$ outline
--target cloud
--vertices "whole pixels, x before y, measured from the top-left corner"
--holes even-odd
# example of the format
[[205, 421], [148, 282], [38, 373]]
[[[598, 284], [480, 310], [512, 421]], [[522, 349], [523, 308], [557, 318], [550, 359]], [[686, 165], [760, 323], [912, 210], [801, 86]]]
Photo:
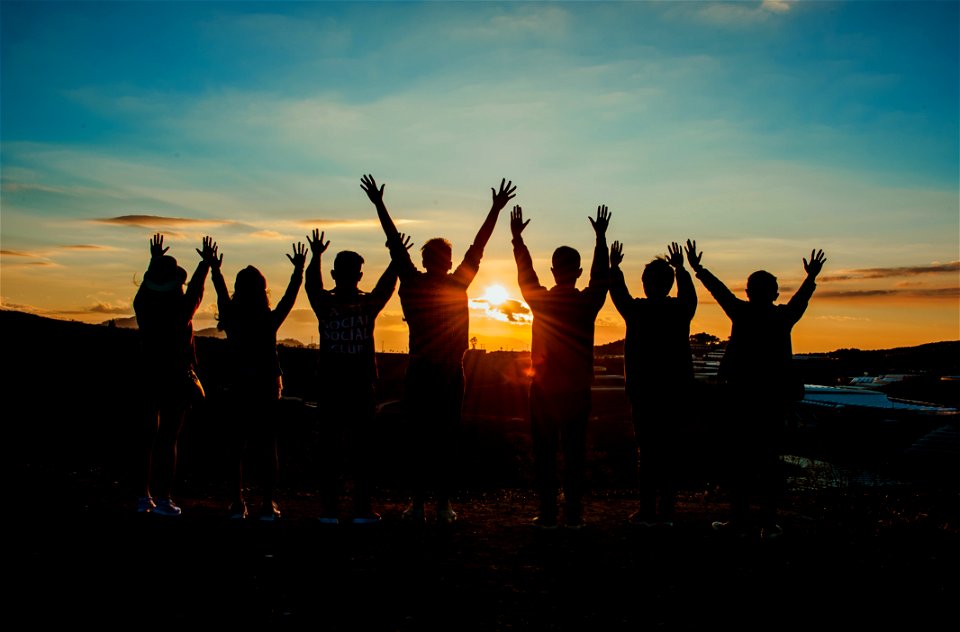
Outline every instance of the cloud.
[[276, 231], [270, 230], [261, 230], [253, 232], [250, 236], [259, 238], [275, 240], [276, 239], [284, 238], [284, 235]]
[[532, 323], [532, 315], [531, 311], [527, 305], [521, 301], [514, 299], [508, 299], [495, 305], [484, 299], [470, 299], [470, 308], [482, 311], [489, 317], [499, 321], [525, 325]]
[[891, 289], [849, 290], [832, 290], [819, 291], [815, 294], [815, 298], [847, 299], [868, 298], [905, 298], [928, 299], [955, 299], [960, 298], [960, 286], [950, 288], [913, 288]]
[[125, 215], [109, 218], [99, 218], [92, 221], [107, 224], [140, 228], [183, 227], [199, 227], [232, 225], [233, 221], [168, 217], [149, 215]]
[[789, 11], [791, 7], [789, 2], [786, 0], [763, 0], [761, 7], [762, 9], [776, 13], [784, 13]]
[[[353, 220], [347, 219], [306, 219], [295, 222], [301, 226], [318, 227], [323, 231], [337, 229], [348, 229], [360, 230], [381, 229], [380, 221], [376, 219]], [[401, 219], [394, 219], [394, 224], [398, 226], [421, 223], [421, 220]]]
[[950, 263], [886, 268], [871, 268], [852, 270], [842, 274], [820, 276], [820, 280], [824, 282], [831, 281], [840, 281], [866, 279], [874, 279], [954, 272], [960, 271], [960, 261], [954, 261]]
[[63, 245], [59, 247], [66, 250], [89, 251], [103, 251], [116, 250], [116, 248], [105, 246], [89, 244], [75, 244], [71, 245]]
[[116, 305], [99, 302], [86, 310], [93, 313], [114, 314], [120, 314], [127, 315], [133, 312], [132, 306], [128, 304]]
[[5, 256], [28, 257], [32, 257], [37, 256], [32, 254], [24, 252], [8, 250], [0, 250], [0, 255]]
[[750, 25], [762, 24], [770, 20], [773, 14], [784, 14], [790, 11], [790, 2], [783, 0], [765, 0], [759, 4], [743, 2], [715, 2], [704, 4], [696, 3], [695, 17], [703, 21], [716, 25], [736, 27]]
[[851, 321], [864, 322], [870, 322], [872, 319], [865, 317], [838, 315], [823, 315], [821, 316], [816, 316], [814, 320], [823, 320], [845, 322]]

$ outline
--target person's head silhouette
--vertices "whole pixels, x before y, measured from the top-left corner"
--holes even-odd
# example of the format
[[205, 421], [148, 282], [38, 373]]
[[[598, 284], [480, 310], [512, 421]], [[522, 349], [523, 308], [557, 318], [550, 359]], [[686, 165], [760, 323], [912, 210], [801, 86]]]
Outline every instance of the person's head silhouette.
[[753, 273], [748, 277], [746, 291], [749, 301], [753, 303], [766, 304], [771, 304], [778, 298], [779, 294], [778, 282], [775, 276], [764, 270], [760, 270]]
[[250, 265], [240, 270], [237, 274], [234, 289], [233, 304], [238, 305], [243, 305], [249, 308], [269, 309], [269, 303], [266, 279], [256, 267]]
[[423, 245], [421, 249], [423, 265], [429, 274], [446, 274], [452, 267], [452, 246], [448, 240], [441, 238], [434, 238], [429, 240]]
[[163, 255], [154, 258], [144, 276], [145, 281], [149, 288], [160, 291], [177, 291], [182, 293], [182, 286], [187, 280], [187, 271], [178, 265], [177, 261], [173, 256]]
[[580, 255], [578, 251], [568, 246], [560, 246], [553, 252], [551, 270], [554, 276], [555, 282], [559, 285], [573, 285], [582, 274], [581, 261]]
[[641, 279], [645, 295], [649, 298], [664, 298], [668, 295], [674, 284], [674, 270], [668, 261], [663, 258], [656, 258], [647, 264], [644, 269]]
[[364, 262], [363, 257], [354, 251], [341, 251], [336, 255], [333, 268], [331, 274], [335, 281], [337, 288], [346, 289], [355, 289], [363, 275], [361, 268]]

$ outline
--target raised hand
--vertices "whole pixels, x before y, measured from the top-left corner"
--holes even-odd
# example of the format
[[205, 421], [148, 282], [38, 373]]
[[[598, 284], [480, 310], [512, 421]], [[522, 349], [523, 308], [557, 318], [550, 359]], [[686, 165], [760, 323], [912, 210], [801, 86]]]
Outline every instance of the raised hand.
[[525, 221], [523, 220], [522, 209], [520, 205], [515, 205], [510, 215], [510, 226], [512, 235], [514, 239], [520, 238], [522, 232], [529, 223], [529, 219]]
[[698, 255], [696, 248], [696, 244], [695, 240], [692, 241], [688, 239], [686, 243], [686, 253], [687, 259], [691, 267], [695, 272], [699, 272], [702, 268], [701, 261], [703, 255], [702, 250]]
[[307, 236], [306, 238], [310, 247], [311, 251], [314, 256], [320, 256], [326, 251], [330, 243], [329, 239], [324, 243], [325, 232], [320, 232], [319, 229], [313, 229], [312, 236]]
[[380, 205], [383, 204], [383, 195], [385, 187], [385, 183], [378, 188], [375, 180], [372, 175], [365, 174], [361, 179], [361, 187], [366, 193], [371, 202], [376, 205]]
[[218, 248], [217, 243], [213, 241], [211, 237], [205, 236], [202, 241], [202, 249], [196, 249], [196, 251], [200, 256], [203, 262], [207, 264], [213, 269], [219, 269], [222, 263], [223, 255], [218, 255]]
[[815, 278], [821, 271], [826, 259], [822, 250], [812, 250], [809, 263], [805, 257], [803, 261], [804, 268], [808, 275], [809, 276]]
[[163, 234], [157, 233], [150, 239], [150, 251], [151, 257], [158, 257], [164, 255], [169, 249], [169, 247], [163, 247]]
[[671, 266], [678, 269], [683, 267], [684, 259], [682, 251], [680, 247], [676, 242], [672, 242], [668, 247], [668, 260]]
[[292, 264], [297, 268], [303, 268], [305, 264], [306, 260], [307, 247], [302, 242], [298, 242], [296, 245], [292, 244], [293, 248], [293, 252], [292, 257], [290, 254], [286, 255]]
[[413, 245], [410, 237], [403, 233], [398, 233], [398, 238], [400, 243], [405, 249], [409, 251]]
[[611, 267], [618, 267], [624, 259], [623, 250], [623, 245], [618, 241], [614, 241], [611, 246], [610, 255], [610, 263]]
[[502, 178], [499, 191], [496, 191], [491, 187], [492, 197], [492, 208], [498, 210], [502, 210], [513, 197], [515, 197], [516, 186], [512, 185], [512, 181], [506, 181]]
[[611, 216], [605, 204], [598, 206], [596, 221], [592, 218], [588, 217], [598, 237], [604, 236], [608, 227]]

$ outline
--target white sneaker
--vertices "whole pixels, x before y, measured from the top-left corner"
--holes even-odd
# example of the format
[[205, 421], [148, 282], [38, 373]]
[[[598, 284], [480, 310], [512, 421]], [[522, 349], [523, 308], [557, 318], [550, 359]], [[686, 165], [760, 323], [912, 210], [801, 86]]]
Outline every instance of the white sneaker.
[[176, 505], [172, 499], [163, 499], [156, 502], [156, 506], [151, 512], [152, 514], [157, 515], [173, 517], [181, 516], [182, 512], [181, 508]]
[[146, 496], [138, 498], [137, 503], [137, 509], [136, 509], [138, 513], [151, 513], [156, 508], [156, 504], [153, 499], [149, 496]]
[[458, 516], [454, 510], [449, 505], [444, 507], [438, 508], [437, 513], [437, 523], [444, 525], [450, 525], [457, 521]]

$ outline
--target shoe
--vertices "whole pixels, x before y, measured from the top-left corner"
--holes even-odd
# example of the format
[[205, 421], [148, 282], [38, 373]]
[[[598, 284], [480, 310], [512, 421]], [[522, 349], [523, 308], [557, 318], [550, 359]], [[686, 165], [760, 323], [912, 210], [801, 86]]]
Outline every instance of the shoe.
[[329, 515], [322, 515], [317, 519], [320, 524], [329, 525], [339, 525], [339, 519], [337, 516]]
[[458, 517], [456, 512], [449, 506], [438, 508], [437, 513], [437, 523], [443, 525], [450, 525], [457, 521]]
[[770, 540], [775, 539], [783, 535], [784, 532], [782, 527], [778, 525], [774, 524], [773, 525], [761, 528], [760, 533], [760, 538], [763, 540]]
[[629, 525], [645, 528], [651, 528], [657, 526], [655, 522], [647, 516], [638, 511], [629, 516], [628, 521]]
[[138, 513], [151, 513], [156, 507], [154, 500], [149, 496], [146, 496], [138, 498], [137, 503], [136, 509]]
[[228, 507], [228, 518], [231, 520], [242, 520], [247, 518], [249, 514], [245, 501], [239, 500], [241, 501], [235, 501]]
[[156, 502], [156, 505], [150, 513], [157, 515], [172, 517], [176, 517], [182, 515], [182, 510], [170, 499], [163, 499]]
[[557, 530], [558, 524], [556, 516], [542, 514], [537, 516], [532, 520], [532, 524], [539, 529], [548, 530]]
[[365, 525], [376, 524], [380, 522], [381, 518], [380, 514], [372, 511], [361, 515], [354, 516], [350, 523], [357, 525]]
[[424, 523], [426, 518], [423, 505], [415, 503], [409, 506], [402, 514], [402, 519], [407, 522], [414, 523]]
[[582, 508], [578, 505], [573, 506], [566, 506], [564, 512], [564, 525], [567, 529], [576, 530], [583, 528], [584, 524], [582, 513]]
[[278, 505], [276, 501], [271, 501], [268, 503], [264, 503], [260, 511], [259, 520], [263, 522], [272, 522], [280, 519], [281, 515]]
[[746, 537], [747, 533], [744, 528], [731, 521], [715, 521], [711, 523], [711, 527], [714, 531], [728, 535], [742, 538]]

